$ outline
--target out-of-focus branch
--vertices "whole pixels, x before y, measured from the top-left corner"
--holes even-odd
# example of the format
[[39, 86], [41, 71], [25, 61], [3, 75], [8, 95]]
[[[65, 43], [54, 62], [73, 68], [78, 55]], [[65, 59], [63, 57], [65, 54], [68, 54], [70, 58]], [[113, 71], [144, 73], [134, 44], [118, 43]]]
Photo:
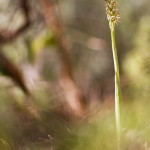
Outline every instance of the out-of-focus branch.
[[71, 65], [68, 51], [70, 50], [69, 44], [67, 40], [64, 35], [62, 26], [59, 21], [55, 13], [55, 7], [51, 0], [39, 0], [43, 7], [43, 11], [46, 23], [52, 32], [55, 39], [56, 40], [59, 47], [58, 52], [60, 57], [61, 63], [61, 84], [65, 92], [66, 100], [72, 114], [73, 115], [76, 117], [80, 117], [84, 114], [85, 106], [85, 100], [83, 95], [81, 91], [76, 84], [74, 80]]
[[0, 69], [4, 75], [6, 75], [12, 78], [22, 89], [26, 94], [29, 94], [29, 92], [25, 84], [22, 76], [20, 72], [16, 66], [4, 56], [4, 55], [1, 51], [0, 49]]
[[[6, 58], [4, 54], [3, 54], [0, 49], [0, 70], [6, 75], [12, 78], [23, 90], [26, 94], [29, 94], [29, 92], [25, 84], [21, 73], [18, 68], [14, 65], [13, 64], [10, 60]], [[23, 12], [25, 17], [25, 21], [24, 25], [21, 26], [18, 30], [14, 32], [10, 31], [9, 31], [4, 32], [6, 33], [0, 34], [0, 44], [3, 44], [9, 42], [14, 39], [19, 35], [22, 33], [29, 27], [30, 23], [30, 9], [28, 4], [28, 0], [20, 0], [20, 8], [21, 8]]]
[[7, 31], [1, 34], [0, 35], [0, 44], [1, 44], [12, 41], [14, 39], [19, 35], [25, 31], [27, 31], [25, 30], [29, 27], [30, 23], [30, 16], [29, 18], [30, 14], [30, 10], [29, 12], [30, 9], [28, 4], [28, 0], [21, 0], [20, 3], [20, 7], [22, 10], [25, 16], [25, 22], [18, 30], [13, 32], [11, 31]]

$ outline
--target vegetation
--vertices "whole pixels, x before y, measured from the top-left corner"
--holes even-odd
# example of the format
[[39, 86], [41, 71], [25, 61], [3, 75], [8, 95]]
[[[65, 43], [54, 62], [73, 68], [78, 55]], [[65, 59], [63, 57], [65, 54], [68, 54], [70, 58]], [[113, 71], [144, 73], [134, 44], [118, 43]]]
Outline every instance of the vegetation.
[[121, 126], [122, 118], [122, 96], [120, 82], [119, 68], [117, 52], [115, 37], [115, 26], [118, 22], [120, 18], [120, 15], [118, 11], [116, 2], [112, 0], [106, 0], [107, 2], [106, 7], [107, 19], [108, 19], [111, 32], [112, 48], [114, 62], [115, 78], [115, 106], [116, 122], [117, 131], [118, 145], [118, 150], [122, 149], [121, 148], [120, 146], [122, 133], [122, 124]]
[[[120, 14], [116, 8], [116, 3], [112, 0], [76, 0], [72, 1], [66, 0], [36, 0], [32, 1], [26, 0], [0, 0], [0, 103], [0, 150], [92, 150], [116, 150], [118, 147], [118, 140], [123, 136], [118, 148], [121, 150], [150, 150], [149, 126], [150, 122], [149, 118], [150, 112], [149, 90], [150, 78], [150, 54], [149, 50], [150, 44], [150, 19], [149, 6], [150, 2], [148, 0], [140, 1], [131, 0], [133, 1], [120, 0], [117, 4]], [[120, 104], [121, 100], [121, 91], [123, 99], [123, 109]], [[105, 11], [107, 12], [109, 23], [108, 23]], [[118, 136], [116, 132], [116, 120], [117, 124]], [[114, 112], [115, 104], [118, 111]], [[121, 15], [121, 23], [118, 22]], [[108, 8], [105, 10], [105, 3]], [[119, 62], [118, 61], [116, 53], [118, 54]], [[114, 82], [114, 75], [116, 80]]]

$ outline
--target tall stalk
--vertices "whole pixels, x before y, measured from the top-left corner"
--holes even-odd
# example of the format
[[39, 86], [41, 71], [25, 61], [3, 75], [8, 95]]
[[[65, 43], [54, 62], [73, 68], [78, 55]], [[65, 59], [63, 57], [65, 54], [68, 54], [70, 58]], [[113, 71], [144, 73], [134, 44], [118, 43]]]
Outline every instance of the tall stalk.
[[117, 132], [118, 146], [118, 150], [122, 149], [120, 148], [122, 132], [122, 124], [121, 126], [122, 118], [122, 98], [120, 82], [119, 72], [119, 68], [117, 52], [116, 46], [115, 35], [115, 24], [117, 24], [120, 18], [120, 14], [118, 13], [118, 9], [116, 7], [116, 2], [113, 0], [104, 0], [107, 2], [106, 7], [106, 12], [109, 23], [110, 28], [111, 32], [112, 49], [113, 55], [114, 64], [115, 74], [115, 108], [116, 124]]

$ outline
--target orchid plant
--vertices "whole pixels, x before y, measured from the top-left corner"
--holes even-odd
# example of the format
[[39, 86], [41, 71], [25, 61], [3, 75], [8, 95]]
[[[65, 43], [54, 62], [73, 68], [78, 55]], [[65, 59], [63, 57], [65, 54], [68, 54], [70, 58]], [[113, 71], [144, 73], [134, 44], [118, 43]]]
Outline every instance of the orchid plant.
[[116, 123], [117, 132], [118, 144], [118, 150], [120, 150], [120, 146], [122, 133], [122, 124], [121, 126], [122, 118], [122, 96], [120, 83], [119, 70], [118, 58], [117, 53], [115, 37], [115, 25], [119, 22], [120, 16], [120, 15], [117, 8], [117, 3], [113, 0], [104, 0], [108, 3], [106, 4], [106, 8], [107, 20], [108, 18], [111, 34], [112, 48], [114, 64], [115, 76], [115, 107]]

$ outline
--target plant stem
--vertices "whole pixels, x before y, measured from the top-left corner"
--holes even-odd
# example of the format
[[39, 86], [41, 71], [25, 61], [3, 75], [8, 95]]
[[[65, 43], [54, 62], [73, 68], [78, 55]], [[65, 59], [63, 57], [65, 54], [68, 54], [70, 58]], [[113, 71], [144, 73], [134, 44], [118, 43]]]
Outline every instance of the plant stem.
[[115, 107], [116, 123], [117, 132], [118, 146], [118, 150], [120, 150], [121, 139], [122, 133], [122, 124], [121, 126], [122, 122], [122, 96], [120, 82], [119, 71], [119, 67], [117, 53], [116, 45], [115, 36], [115, 31], [113, 23], [111, 23], [111, 29], [110, 27], [111, 33], [112, 49], [114, 62], [115, 76]]

